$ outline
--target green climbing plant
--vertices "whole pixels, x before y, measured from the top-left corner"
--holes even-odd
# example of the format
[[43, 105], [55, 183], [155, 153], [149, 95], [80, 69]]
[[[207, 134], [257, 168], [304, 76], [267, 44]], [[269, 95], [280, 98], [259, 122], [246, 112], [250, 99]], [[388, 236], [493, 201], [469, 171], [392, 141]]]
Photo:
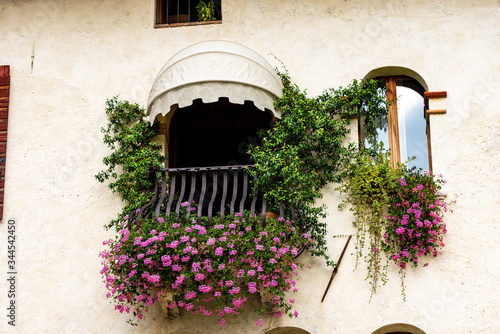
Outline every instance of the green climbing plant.
[[108, 124], [100, 129], [104, 136], [103, 141], [113, 152], [108, 156], [104, 157], [103, 162], [107, 167], [94, 176], [101, 183], [110, 180], [109, 187], [114, 193], [119, 193], [125, 205], [117, 220], [113, 220], [107, 227], [115, 226], [124, 216], [148, 202], [151, 196], [148, 190], [152, 187], [149, 178], [149, 168], [160, 168], [165, 158], [161, 153], [161, 146], [152, 140], [158, 133], [158, 128], [149, 124], [145, 119], [145, 111], [137, 104], [132, 104], [126, 101], [119, 101], [116, 96], [106, 101], [106, 113], [108, 117]]
[[257, 178], [256, 189], [271, 203], [288, 203], [297, 211], [305, 233], [309, 233], [316, 242], [311, 254], [325, 257], [329, 265], [334, 265], [333, 261], [326, 254], [326, 239], [327, 227], [324, 221], [326, 214], [326, 205], [316, 205], [317, 200], [321, 198], [323, 186], [333, 182], [340, 182], [352, 160], [359, 154], [359, 147], [357, 142], [346, 143], [346, 137], [350, 132], [349, 124], [352, 117], [363, 117], [368, 133], [374, 133], [376, 126], [374, 122], [377, 115], [387, 114], [387, 103], [385, 97], [380, 92], [380, 86], [377, 81], [360, 82], [355, 80], [348, 86], [324, 91], [319, 97], [309, 97], [306, 92], [293, 83], [287, 71], [278, 72], [283, 84], [283, 95], [275, 103], [275, 107], [282, 111], [282, 117], [273, 128], [263, 134], [262, 144], [249, 147], [249, 153], [257, 168], [248, 172]]

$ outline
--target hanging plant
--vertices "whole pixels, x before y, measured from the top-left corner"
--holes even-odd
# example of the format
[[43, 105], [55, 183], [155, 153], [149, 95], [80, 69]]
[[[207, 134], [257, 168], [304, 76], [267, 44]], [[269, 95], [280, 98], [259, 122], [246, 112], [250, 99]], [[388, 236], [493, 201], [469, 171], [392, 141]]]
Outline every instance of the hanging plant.
[[402, 270], [409, 264], [416, 267], [420, 264], [429, 265], [423, 260], [426, 255], [437, 256], [440, 248], [444, 247], [443, 236], [447, 231], [442, 218], [443, 214], [447, 209], [446, 203], [439, 199], [439, 191], [444, 183], [441, 177], [421, 170], [409, 170], [406, 165], [400, 164], [392, 170], [388, 153], [380, 152], [375, 159], [367, 154], [360, 154], [350, 167], [345, 182], [337, 189], [348, 194], [340, 207], [345, 207], [348, 203], [352, 204], [351, 210], [355, 217], [354, 225], [357, 229], [356, 236], [356, 267], [360, 258], [365, 251], [364, 259], [367, 264], [367, 279], [370, 283], [372, 296], [380, 285], [384, 285], [387, 281], [387, 273], [389, 261], [393, 262], [400, 267], [400, 273], [403, 299], [406, 300], [404, 277], [406, 273]]
[[382, 248], [387, 256], [400, 267], [403, 297], [405, 297], [404, 273], [403, 269], [408, 265], [416, 267], [420, 265], [428, 266], [424, 256], [431, 255], [435, 257], [439, 254], [439, 250], [444, 246], [443, 237], [447, 230], [442, 214], [447, 211], [447, 203], [439, 199], [439, 191], [445, 182], [440, 175], [435, 175], [429, 172], [408, 170], [406, 165], [401, 165], [402, 175], [398, 180], [395, 194], [390, 199], [386, 221], [385, 232], [383, 236], [384, 240]]
[[149, 171], [151, 167], [161, 168], [162, 164], [165, 159], [161, 152], [161, 146], [151, 140], [159, 134], [157, 126], [151, 126], [145, 119], [145, 110], [137, 104], [133, 104], [126, 101], [118, 101], [117, 96], [106, 101], [106, 113], [108, 117], [108, 125], [100, 129], [104, 135], [103, 141], [113, 152], [102, 160], [107, 167], [94, 176], [102, 183], [110, 179], [109, 188], [115, 193], [119, 193], [125, 205], [118, 219], [114, 220], [107, 225], [108, 228], [114, 226], [127, 214], [139, 208], [150, 200], [152, 194], [148, 192], [152, 184], [149, 178]]

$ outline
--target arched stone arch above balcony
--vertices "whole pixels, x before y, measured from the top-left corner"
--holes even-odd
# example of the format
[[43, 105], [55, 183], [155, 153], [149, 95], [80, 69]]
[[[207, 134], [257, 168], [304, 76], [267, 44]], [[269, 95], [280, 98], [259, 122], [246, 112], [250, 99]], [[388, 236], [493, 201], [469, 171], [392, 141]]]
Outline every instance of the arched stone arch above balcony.
[[246, 101], [252, 101], [255, 106], [262, 110], [268, 109], [273, 112], [274, 116], [279, 118], [281, 114], [275, 109], [273, 104], [282, 94], [282, 83], [272, 66], [261, 56], [253, 50], [236, 43], [225, 41], [208, 41], [193, 45], [181, 51], [175, 55], [163, 66], [155, 80], [149, 96], [147, 112], [151, 123], [155, 121], [157, 115], [163, 115], [167, 124], [176, 108], [190, 106], [195, 99], [200, 99], [205, 103], [217, 102], [221, 97], [228, 98], [231, 103], [242, 104]]

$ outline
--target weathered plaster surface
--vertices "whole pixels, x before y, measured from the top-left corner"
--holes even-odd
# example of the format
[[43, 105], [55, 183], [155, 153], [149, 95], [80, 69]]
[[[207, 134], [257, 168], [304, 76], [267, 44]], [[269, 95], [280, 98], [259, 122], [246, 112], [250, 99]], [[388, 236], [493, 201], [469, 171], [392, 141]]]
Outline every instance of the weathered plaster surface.
[[[500, 194], [500, 115], [498, 111], [500, 78], [500, 7], [497, 1], [399, 1], [327, 0], [223, 1], [223, 23], [215, 25], [153, 29], [154, 1], [40, 1], [11, 0], [0, 3], [0, 65], [11, 65], [11, 98], [9, 122], [4, 221], [0, 225], [2, 242], [0, 262], [6, 264], [6, 219], [15, 219], [18, 227], [18, 317], [15, 329], [7, 325], [4, 313], [0, 322], [0, 332], [35, 333], [262, 333], [279, 326], [292, 326], [314, 333], [370, 333], [387, 324], [404, 323], [416, 326], [426, 333], [496, 333], [500, 303], [500, 259], [498, 210]], [[218, 39], [240, 43], [262, 55], [274, 66], [285, 63], [294, 81], [314, 96], [327, 88], [345, 85], [379, 67], [402, 66], [417, 72], [425, 81], [430, 91], [447, 90], [448, 98], [431, 102], [431, 109], [448, 109], [447, 114], [431, 116], [433, 170], [443, 173], [447, 180], [448, 200], [458, 199], [454, 214], [447, 216], [449, 232], [443, 254], [422, 270], [407, 270], [407, 303], [402, 302], [396, 269], [392, 269], [390, 283], [378, 292], [369, 304], [369, 289], [362, 266], [354, 271], [353, 243], [322, 305], [320, 301], [331, 273], [321, 260], [302, 256], [313, 267], [303, 271], [295, 299], [300, 316], [295, 320], [266, 318], [262, 328], [255, 326], [256, 315], [248, 310], [246, 320], [229, 320], [227, 328], [220, 328], [214, 319], [189, 316], [174, 320], [162, 320], [160, 309], [153, 310], [160, 320], [145, 321], [137, 328], [129, 327], [104, 297], [106, 292], [99, 275], [101, 242], [112, 235], [101, 228], [120, 210], [120, 199], [92, 178], [102, 167], [102, 158], [109, 153], [102, 143], [100, 129], [106, 122], [104, 107], [105, 100], [115, 96], [145, 105], [154, 79], [165, 62], [181, 49], [198, 42]], [[333, 235], [353, 233], [350, 212], [336, 209], [340, 199], [330, 186], [322, 199], [329, 207], [329, 233]], [[331, 239], [330, 252], [335, 258], [339, 255], [345, 239]], [[0, 286], [1, 301], [6, 300], [6, 281], [2, 278]]]

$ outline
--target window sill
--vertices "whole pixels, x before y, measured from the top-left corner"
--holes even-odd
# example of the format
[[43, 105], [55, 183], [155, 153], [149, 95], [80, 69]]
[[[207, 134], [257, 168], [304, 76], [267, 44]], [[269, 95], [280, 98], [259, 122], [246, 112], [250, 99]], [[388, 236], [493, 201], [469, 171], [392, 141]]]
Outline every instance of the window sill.
[[155, 29], [158, 28], [178, 27], [189, 26], [210, 25], [215, 24], [221, 24], [223, 20], [216, 20], [214, 21], [205, 21], [185, 22], [180, 23], [162, 24], [155, 24], [154, 27]]

